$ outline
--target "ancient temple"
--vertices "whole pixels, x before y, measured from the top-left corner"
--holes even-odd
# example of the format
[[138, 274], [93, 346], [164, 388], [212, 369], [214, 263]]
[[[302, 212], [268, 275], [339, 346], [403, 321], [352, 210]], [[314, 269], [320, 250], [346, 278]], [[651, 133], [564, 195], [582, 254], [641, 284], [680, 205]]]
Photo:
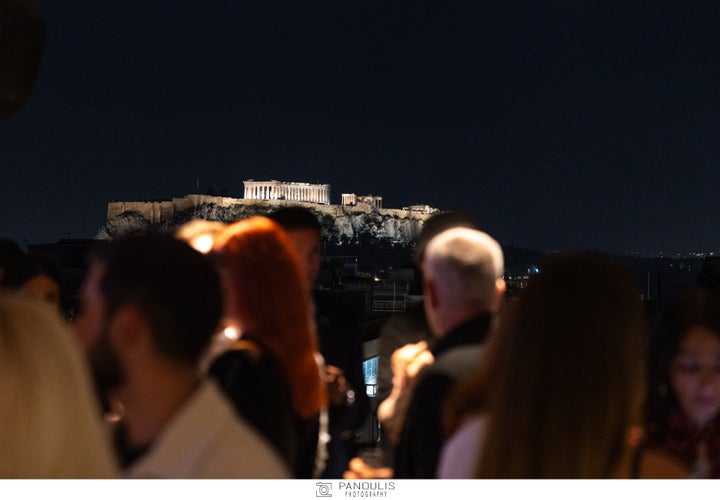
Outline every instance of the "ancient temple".
[[330, 204], [330, 184], [315, 184], [296, 182], [283, 182], [274, 180], [266, 181], [256, 181], [251, 179], [244, 181], [244, 198], [255, 200], [285, 200], [303, 202], [308, 202], [322, 204]]

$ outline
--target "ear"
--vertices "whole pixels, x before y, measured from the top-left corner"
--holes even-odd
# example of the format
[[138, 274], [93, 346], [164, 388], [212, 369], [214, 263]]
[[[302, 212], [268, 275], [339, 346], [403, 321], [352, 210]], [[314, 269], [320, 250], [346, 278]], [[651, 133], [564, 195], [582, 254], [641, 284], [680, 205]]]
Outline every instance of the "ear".
[[121, 353], [133, 354], [146, 353], [152, 350], [152, 338], [150, 328], [148, 323], [141, 311], [135, 305], [126, 305], [116, 312], [111, 323], [110, 333], [113, 346]]
[[438, 293], [437, 286], [433, 281], [429, 279], [425, 279], [423, 283], [424, 293], [424, 299], [427, 303], [433, 310], [437, 308], [440, 302], [440, 294]]
[[431, 331], [435, 337], [445, 333], [442, 319], [440, 315], [441, 311], [441, 295], [438, 291], [437, 285], [433, 280], [425, 279], [423, 283], [423, 291], [424, 295], [423, 302], [426, 318]]

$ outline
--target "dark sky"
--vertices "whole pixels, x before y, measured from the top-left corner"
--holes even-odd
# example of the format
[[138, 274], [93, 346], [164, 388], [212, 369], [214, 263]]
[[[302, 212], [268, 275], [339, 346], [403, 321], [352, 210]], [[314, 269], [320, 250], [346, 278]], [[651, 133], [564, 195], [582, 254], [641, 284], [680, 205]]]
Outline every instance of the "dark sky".
[[46, 47], [34, 92], [22, 111], [0, 123], [1, 200], [0, 235], [31, 243], [51, 242], [66, 237], [92, 237], [105, 220], [107, 202], [176, 198], [211, 186], [242, 198], [244, 179], [331, 183], [333, 203], [345, 192], [382, 195], [387, 209], [416, 204], [470, 211], [499, 242], [543, 251], [591, 248], [613, 252], [666, 253], [719, 250], [720, 118], [720, 4], [714, 0], [472, 2], [297, 0], [26, 0], [40, 12], [47, 26]]

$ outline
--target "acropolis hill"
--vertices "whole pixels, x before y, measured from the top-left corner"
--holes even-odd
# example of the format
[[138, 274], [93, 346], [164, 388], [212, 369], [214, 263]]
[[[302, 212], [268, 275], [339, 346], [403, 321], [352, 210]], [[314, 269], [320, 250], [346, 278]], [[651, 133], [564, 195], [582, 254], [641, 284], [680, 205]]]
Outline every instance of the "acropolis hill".
[[330, 186], [326, 184], [316, 184], [293, 182], [246, 180], [244, 198], [238, 198], [193, 194], [165, 201], [131, 201], [109, 202], [107, 213], [107, 220], [96, 236], [101, 239], [110, 239], [123, 234], [156, 227], [170, 232], [191, 219], [215, 220], [227, 223], [254, 215], [265, 215], [282, 206], [295, 205], [304, 206], [317, 214], [323, 228], [324, 238], [339, 243], [359, 240], [364, 237], [393, 243], [408, 244], [414, 242], [424, 221], [437, 210], [426, 205], [415, 205], [398, 209], [382, 209], [382, 196], [342, 194], [342, 204], [336, 205], [330, 204]]

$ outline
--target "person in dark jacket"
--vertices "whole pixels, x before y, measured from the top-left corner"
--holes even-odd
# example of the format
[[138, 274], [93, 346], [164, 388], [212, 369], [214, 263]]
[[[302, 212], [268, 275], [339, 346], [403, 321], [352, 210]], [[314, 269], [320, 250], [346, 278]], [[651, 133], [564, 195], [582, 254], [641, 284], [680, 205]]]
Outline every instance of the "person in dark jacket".
[[437, 340], [430, 352], [433, 361], [416, 375], [407, 374], [405, 384], [413, 389], [396, 452], [395, 477], [421, 479], [435, 478], [437, 465], [443, 442], [442, 413], [446, 397], [455, 385], [479, 360], [483, 342], [493, 326], [495, 316], [502, 306], [506, 285], [503, 279], [504, 261], [501, 245], [483, 231], [467, 228], [452, 228], [441, 233], [430, 241], [425, 251], [422, 269], [425, 308], [429, 325]]

